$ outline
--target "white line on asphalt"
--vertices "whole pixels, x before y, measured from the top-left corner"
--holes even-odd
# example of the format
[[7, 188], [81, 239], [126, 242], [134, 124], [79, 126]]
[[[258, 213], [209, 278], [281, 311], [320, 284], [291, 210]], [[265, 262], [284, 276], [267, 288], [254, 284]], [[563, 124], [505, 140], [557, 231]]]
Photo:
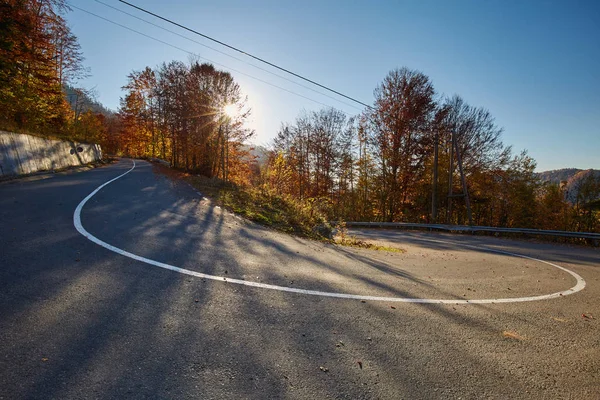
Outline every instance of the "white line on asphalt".
[[[563, 267], [550, 262], [514, 253], [477, 246], [467, 245], [462, 246], [481, 249], [498, 253], [527, 259], [544, 263], [568, 273], [576, 279], [576, 285], [567, 290], [545, 295], [512, 298], [480, 299], [465, 300], [461, 299], [426, 299], [420, 298], [386, 297], [308, 290], [229, 278], [192, 271], [150, 259], [131, 253], [109, 244], [92, 235], [81, 224], [81, 212], [84, 205], [97, 193], [104, 187], [128, 174], [136, 167], [135, 160], [133, 160], [133, 166], [126, 172], [101, 185], [82, 200], [76, 208], [73, 217], [74, 225], [78, 232], [91, 241], [111, 251], [126, 257], [151, 265], [183, 274], [201, 278], [254, 287], [308, 295], [359, 300], [416, 303], [461, 304], [480, 304], [525, 302], [551, 299], [569, 295], [583, 290], [587, 284], [581, 276]], [[424, 239], [429, 241], [445, 243], [452, 243], [438, 240]]]

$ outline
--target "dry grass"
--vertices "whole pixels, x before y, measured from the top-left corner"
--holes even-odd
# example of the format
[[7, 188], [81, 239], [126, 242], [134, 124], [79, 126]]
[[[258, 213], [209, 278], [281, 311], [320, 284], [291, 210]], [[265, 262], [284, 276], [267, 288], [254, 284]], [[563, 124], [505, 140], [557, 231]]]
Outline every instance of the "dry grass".
[[325, 218], [318, 208], [313, 204], [297, 200], [290, 196], [280, 195], [263, 188], [245, 187], [223, 182], [218, 179], [199, 176], [184, 176], [185, 180], [200, 191], [204, 195], [210, 198], [218, 205], [252, 221], [279, 231], [317, 240], [330, 240], [314, 227], [321, 226], [328, 226]]
[[403, 253], [407, 251], [400, 248], [388, 246], [384, 246], [380, 245], [370, 242], [358, 239], [353, 236], [346, 236], [342, 238], [338, 234], [334, 239], [335, 243], [344, 246], [358, 248], [367, 249], [371, 250], [384, 251], [396, 253]]
[[334, 238], [335, 243], [344, 246], [373, 250], [393, 252], [396, 253], [402, 253], [406, 252], [405, 250], [400, 248], [387, 246], [378, 245], [374, 243], [358, 239], [354, 236], [348, 234], [346, 225], [344, 221], [339, 221], [336, 226], [338, 230], [336, 235]]
[[279, 195], [263, 188], [245, 187], [223, 182], [219, 179], [193, 175], [155, 163], [154, 170], [173, 179], [181, 179], [189, 183], [217, 205], [259, 224], [270, 227], [279, 231], [316, 240], [334, 243], [345, 246], [373, 250], [401, 253], [405, 251], [399, 248], [379, 245], [348, 236], [343, 223], [338, 224], [338, 233], [332, 241], [322, 230], [328, 231], [330, 227], [324, 214], [319, 208], [319, 202], [302, 201], [286, 195]]

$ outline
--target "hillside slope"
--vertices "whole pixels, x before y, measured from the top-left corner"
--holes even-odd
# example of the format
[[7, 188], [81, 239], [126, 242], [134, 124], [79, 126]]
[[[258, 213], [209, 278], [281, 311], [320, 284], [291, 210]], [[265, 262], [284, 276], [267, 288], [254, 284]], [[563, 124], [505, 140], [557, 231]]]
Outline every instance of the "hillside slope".
[[563, 181], [567, 181], [578, 173], [584, 170], [574, 168], [567, 168], [563, 169], [552, 170], [540, 172], [536, 174], [543, 182], [548, 182], [558, 184]]

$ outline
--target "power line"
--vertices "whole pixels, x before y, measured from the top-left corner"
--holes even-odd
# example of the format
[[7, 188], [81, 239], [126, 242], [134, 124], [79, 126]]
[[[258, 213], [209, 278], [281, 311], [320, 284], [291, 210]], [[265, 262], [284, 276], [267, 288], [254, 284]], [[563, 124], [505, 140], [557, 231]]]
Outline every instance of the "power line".
[[179, 27], [183, 29], [210, 40], [247, 56], [294, 76], [320, 87], [345, 98], [362, 105], [373, 110], [374, 108], [369, 105], [337, 91], [284, 68], [258, 57], [218, 40], [194, 30], [183, 25], [161, 16], [123, 0], [118, 0], [121, 2], [129, 6]]
[[68, 6], [115, 25], [133, 32], [145, 37], [189, 54], [232, 71], [256, 80], [263, 83], [284, 91], [323, 106], [333, 108], [350, 116], [352, 115], [345, 111], [295, 92], [271, 83], [251, 75], [235, 69], [201, 56], [196, 53], [187, 50], [162, 40], [146, 34], [114, 21], [76, 6], [70, 4]]
[[242, 59], [195, 40], [159, 25], [117, 8], [99, 0], [95, 0], [96, 2], [121, 13], [153, 26], [187, 40], [229, 57], [233, 59], [244, 63], [260, 70], [287, 81], [306, 89], [350, 107], [361, 110], [359, 107], [342, 101], [337, 98], [326, 94], [288, 78], [273, 72]]

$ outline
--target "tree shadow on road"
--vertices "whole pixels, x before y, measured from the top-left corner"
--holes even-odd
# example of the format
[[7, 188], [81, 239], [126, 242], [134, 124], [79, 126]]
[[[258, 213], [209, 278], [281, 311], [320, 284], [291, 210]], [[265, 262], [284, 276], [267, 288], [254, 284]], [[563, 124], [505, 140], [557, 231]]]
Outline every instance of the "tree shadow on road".
[[[327, 298], [289, 293], [200, 279], [155, 267], [117, 255], [70, 231], [53, 242], [53, 251], [81, 253], [79, 261], [69, 263], [62, 258], [52, 258], [30, 278], [41, 283], [26, 287], [23, 278], [10, 291], [4, 311], [16, 310], [3, 315], [2, 343], [4, 385], [15, 398], [432, 398], [529, 397], [545, 381], [545, 371], [522, 357], [529, 343], [502, 337], [502, 330], [541, 323], [513, 310], [521, 305], [472, 305], [410, 304]], [[261, 282], [290, 285], [291, 276], [299, 277], [293, 285], [334, 292], [347, 288], [348, 282], [359, 281], [353, 288], [401, 297], [414, 296], [413, 285], [452, 296], [396, 266], [370, 258], [367, 254], [288, 237], [241, 221], [201, 200], [192, 192], [149, 174], [142, 165], [135, 175], [107, 187], [83, 210], [83, 226], [101, 239], [142, 256], [208, 274], [246, 279], [259, 276]], [[44, 259], [47, 249], [39, 244], [29, 262]], [[53, 283], [44, 296], [32, 300], [31, 296], [47, 282]], [[311, 266], [309, 277], [301, 272]]]

